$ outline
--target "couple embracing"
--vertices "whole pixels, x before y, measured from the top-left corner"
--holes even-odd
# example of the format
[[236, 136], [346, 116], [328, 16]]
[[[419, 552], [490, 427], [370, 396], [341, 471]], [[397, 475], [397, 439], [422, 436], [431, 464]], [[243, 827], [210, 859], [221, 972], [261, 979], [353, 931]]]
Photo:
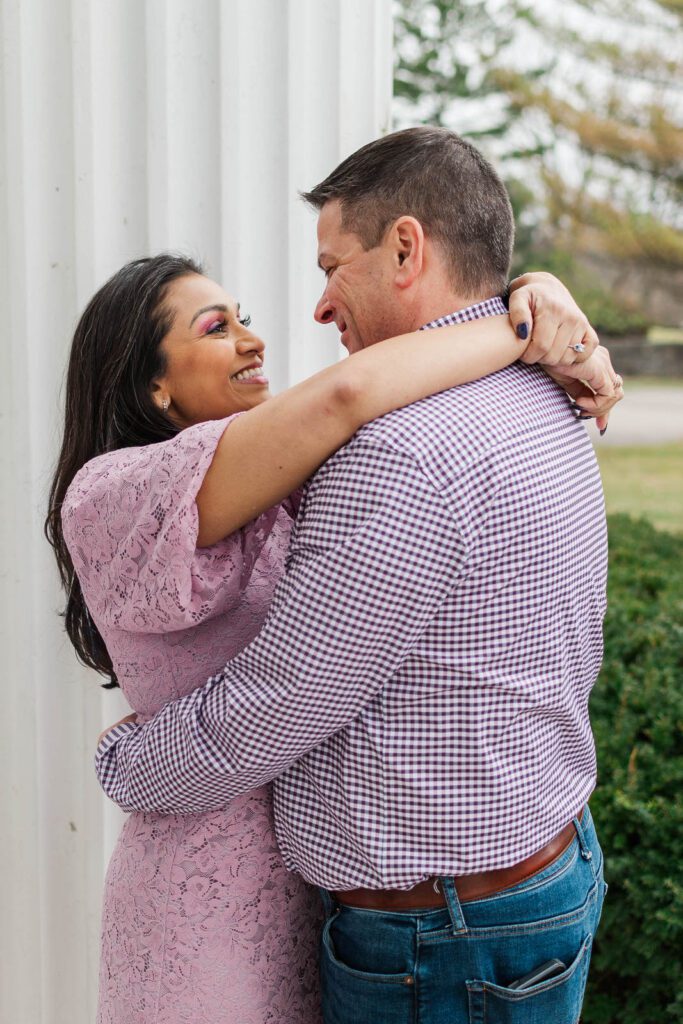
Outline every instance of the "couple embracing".
[[602, 856], [587, 803], [595, 784], [595, 755], [587, 704], [601, 661], [606, 572], [606, 534], [600, 476], [581, 417], [605, 415], [623, 392], [607, 355], [563, 286], [546, 275], [518, 278], [505, 305], [514, 227], [509, 200], [494, 170], [471, 145], [444, 129], [416, 128], [383, 137], [350, 156], [305, 198], [318, 212], [319, 263], [327, 279], [315, 319], [337, 326], [351, 357], [271, 399], [263, 345], [235, 300], [185, 258], [164, 255], [127, 264], [95, 295], [77, 327], [70, 360], [64, 445], [52, 492], [48, 526], [68, 595], [66, 628], [82, 660], [121, 685], [136, 714], [105, 733], [97, 750], [97, 772], [105, 791], [130, 814], [109, 867], [105, 895], [99, 1021], [108, 1024], [331, 1024], [577, 1021], [604, 894]]

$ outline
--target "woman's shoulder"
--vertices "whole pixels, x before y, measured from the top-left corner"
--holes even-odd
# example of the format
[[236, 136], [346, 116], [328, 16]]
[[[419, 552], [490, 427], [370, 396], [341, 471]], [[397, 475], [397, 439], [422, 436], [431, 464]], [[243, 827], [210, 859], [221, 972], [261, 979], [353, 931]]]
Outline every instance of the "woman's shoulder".
[[287, 517], [277, 506], [210, 548], [197, 548], [198, 516], [196, 497], [229, 418], [190, 426], [170, 440], [138, 448], [129, 448], [100, 455], [83, 467], [71, 485], [62, 508], [63, 533], [80, 581], [98, 626], [111, 625], [126, 631], [163, 633], [187, 628], [234, 606], [249, 583], [253, 569], [280, 514]]
[[176, 489], [203, 469], [213, 456], [216, 446], [232, 417], [208, 421], [186, 428], [168, 440], [142, 446], [121, 448], [104, 453], [88, 461], [76, 474], [66, 493], [63, 506], [63, 515], [84, 504], [132, 487], [132, 494], [140, 499], [150, 492]]

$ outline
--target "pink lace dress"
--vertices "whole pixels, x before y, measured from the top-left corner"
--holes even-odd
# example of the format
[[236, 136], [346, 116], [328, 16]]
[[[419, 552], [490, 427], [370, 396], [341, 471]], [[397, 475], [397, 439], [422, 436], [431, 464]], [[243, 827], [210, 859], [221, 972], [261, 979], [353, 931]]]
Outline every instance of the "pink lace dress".
[[[108, 869], [103, 910], [99, 1024], [317, 1024], [319, 1020], [316, 941], [319, 917], [317, 894], [283, 866], [274, 837], [270, 790], [267, 786], [235, 800], [220, 812], [183, 816], [132, 813], [126, 821]], [[70, 487], [62, 512], [65, 536], [90, 612], [106, 643], [123, 691], [132, 707], [143, 716], [152, 715], [166, 702], [199, 686], [256, 636], [282, 571], [291, 525], [289, 513], [279, 506], [212, 548], [196, 549], [197, 517], [195, 498], [227, 419], [190, 427], [170, 441], [141, 448], [123, 449], [94, 459], [80, 471]]]

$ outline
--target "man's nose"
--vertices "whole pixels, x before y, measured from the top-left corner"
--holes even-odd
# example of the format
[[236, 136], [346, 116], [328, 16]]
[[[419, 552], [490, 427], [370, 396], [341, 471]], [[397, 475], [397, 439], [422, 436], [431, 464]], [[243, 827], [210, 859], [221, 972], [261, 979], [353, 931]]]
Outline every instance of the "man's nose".
[[314, 311], [314, 318], [318, 323], [327, 324], [333, 321], [334, 317], [333, 309], [326, 296], [326, 292], [324, 292], [317, 304]]

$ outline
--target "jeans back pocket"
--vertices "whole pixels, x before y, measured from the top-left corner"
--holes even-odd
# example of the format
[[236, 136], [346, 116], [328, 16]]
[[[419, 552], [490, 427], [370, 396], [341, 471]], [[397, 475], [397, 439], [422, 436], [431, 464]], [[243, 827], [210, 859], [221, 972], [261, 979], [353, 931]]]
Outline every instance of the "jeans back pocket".
[[324, 1024], [370, 1024], [412, 1024], [414, 1017], [415, 977], [412, 971], [381, 973], [362, 970], [342, 960], [332, 938], [336, 914], [326, 922], [322, 936], [320, 972]]
[[583, 941], [578, 953], [570, 965], [559, 975], [526, 989], [517, 990], [503, 987], [484, 980], [467, 981], [470, 1024], [552, 1024], [577, 1024], [580, 1016], [587, 978], [592, 941], [592, 934]]

